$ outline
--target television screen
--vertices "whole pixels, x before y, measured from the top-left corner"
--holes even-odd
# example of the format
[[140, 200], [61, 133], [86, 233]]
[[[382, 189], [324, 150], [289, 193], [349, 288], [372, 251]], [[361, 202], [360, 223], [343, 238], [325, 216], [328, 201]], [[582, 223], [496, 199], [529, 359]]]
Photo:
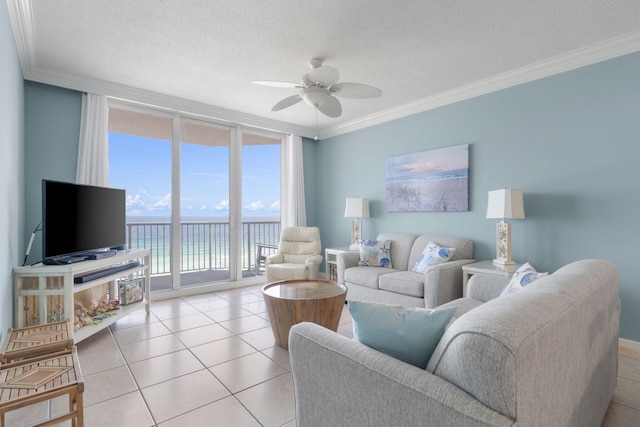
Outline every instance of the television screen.
[[43, 216], [42, 220], [43, 236], [43, 259], [84, 252], [114, 248], [123, 248], [126, 243], [126, 229], [125, 190], [87, 185], [83, 185], [46, 180], [42, 180], [42, 200]]

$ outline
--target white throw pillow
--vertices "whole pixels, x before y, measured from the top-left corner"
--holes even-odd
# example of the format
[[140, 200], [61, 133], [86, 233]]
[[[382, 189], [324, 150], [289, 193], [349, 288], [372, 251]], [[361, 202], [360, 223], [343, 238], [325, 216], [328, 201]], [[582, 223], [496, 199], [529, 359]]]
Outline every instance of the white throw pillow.
[[537, 279], [548, 275], [548, 272], [541, 273], [537, 272], [533, 266], [528, 262], [519, 267], [514, 274], [511, 279], [509, 283], [504, 289], [499, 296], [507, 295], [518, 291], [522, 289]]
[[444, 248], [433, 242], [429, 242], [417, 260], [415, 265], [413, 271], [418, 273], [425, 274], [430, 266], [440, 264], [449, 261], [455, 252], [455, 248]]

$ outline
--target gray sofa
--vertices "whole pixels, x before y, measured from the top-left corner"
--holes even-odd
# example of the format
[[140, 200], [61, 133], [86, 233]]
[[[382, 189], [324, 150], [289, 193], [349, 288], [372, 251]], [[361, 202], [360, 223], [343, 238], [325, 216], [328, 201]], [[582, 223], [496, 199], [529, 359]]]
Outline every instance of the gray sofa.
[[[473, 262], [473, 240], [444, 236], [417, 235], [401, 233], [383, 233], [378, 236], [377, 240], [391, 240], [391, 260], [393, 268], [362, 266], [357, 266], [360, 259], [358, 252], [347, 252], [336, 255], [337, 273], [337, 281], [348, 288], [347, 300], [373, 301], [409, 307], [421, 307], [432, 308], [462, 296], [462, 265]], [[417, 259], [430, 241], [444, 247], [451, 247], [456, 249], [450, 261], [436, 266], [425, 274], [416, 273], [412, 271]]]
[[616, 386], [619, 319], [618, 270], [615, 265], [603, 260], [583, 260], [568, 265], [513, 294], [497, 297], [508, 281], [500, 278], [474, 274], [468, 282], [469, 296], [447, 304], [458, 309], [424, 371], [312, 323], [300, 323], [292, 328], [289, 339], [294, 384], [297, 425], [302, 427], [341, 426], [600, 426]]

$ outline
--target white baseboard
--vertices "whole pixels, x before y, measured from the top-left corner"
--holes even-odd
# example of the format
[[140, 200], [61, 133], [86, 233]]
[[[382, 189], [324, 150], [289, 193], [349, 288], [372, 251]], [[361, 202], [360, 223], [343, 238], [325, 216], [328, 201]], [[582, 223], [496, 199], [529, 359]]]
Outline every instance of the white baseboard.
[[625, 356], [633, 358], [640, 359], [640, 342], [636, 341], [628, 340], [629, 339], [619, 338], [619, 354]]

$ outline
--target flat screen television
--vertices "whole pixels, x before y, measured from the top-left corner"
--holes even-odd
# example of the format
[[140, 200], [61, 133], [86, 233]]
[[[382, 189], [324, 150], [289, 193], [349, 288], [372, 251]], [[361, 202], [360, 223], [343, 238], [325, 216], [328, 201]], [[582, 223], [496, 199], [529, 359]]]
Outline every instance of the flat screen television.
[[100, 251], [107, 249], [122, 249], [126, 247], [126, 217], [125, 202], [126, 194], [125, 190], [103, 187], [77, 184], [47, 180], [42, 180], [42, 204], [43, 260], [81, 253]]

